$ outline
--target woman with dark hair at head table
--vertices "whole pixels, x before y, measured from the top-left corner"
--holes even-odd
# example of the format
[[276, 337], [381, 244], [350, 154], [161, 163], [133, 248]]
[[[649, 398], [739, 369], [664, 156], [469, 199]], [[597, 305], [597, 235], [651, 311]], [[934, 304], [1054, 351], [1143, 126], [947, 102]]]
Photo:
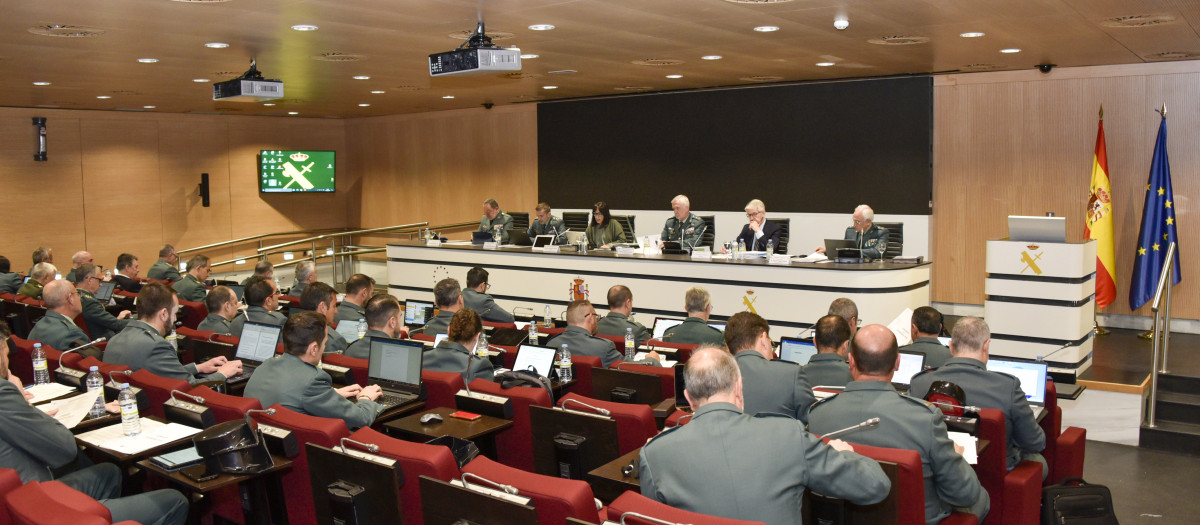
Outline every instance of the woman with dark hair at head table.
[[589, 248], [600, 248], [605, 249], [610, 248], [612, 244], [631, 242], [629, 236], [619, 222], [612, 219], [610, 209], [606, 202], [600, 201], [593, 206], [592, 216], [593, 220], [586, 230]]
[[464, 381], [468, 383], [474, 379], [481, 378], [490, 381], [494, 379], [494, 368], [487, 357], [471, 356], [483, 330], [481, 319], [476, 312], [468, 308], [462, 308], [453, 315], [448, 327], [448, 338], [444, 340], [435, 348], [427, 353], [424, 358], [424, 370], [459, 373], [463, 375]]

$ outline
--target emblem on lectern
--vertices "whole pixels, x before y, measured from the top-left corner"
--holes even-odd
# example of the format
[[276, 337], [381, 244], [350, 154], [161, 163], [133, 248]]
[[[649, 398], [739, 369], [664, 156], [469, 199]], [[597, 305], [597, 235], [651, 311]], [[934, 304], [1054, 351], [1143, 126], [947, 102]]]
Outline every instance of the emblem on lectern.
[[577, 300], [587, 300], [589, 296], [588, 286], [581, 277], [576, 277], [569, 286], [569, 296], [572, 301]]
[[745, 306], [747, 311], [751, 313], [757, 314], [757, 313], [754, 307], [754, 303], [757, 299], [757, 297], [751, 297], [756, 293], [752, 290], [747, 290], [745, 295], [743, 297], [743, 303]]
[[[1023, 250], [1022, 253], [1021, 260], [1027, 264], [1021, 271], [1022, 275], [1026, 270], [1031, 270], [1036, 275], [1041, 275], [1043, 272], [1037, 264], [1037, 262], [1045, 252], [1040, 251], [1040, 246], [1033, 244], [1027, 246], [1027, 250]], [[1037, 252], [1033, 254], [1029, 252]]]

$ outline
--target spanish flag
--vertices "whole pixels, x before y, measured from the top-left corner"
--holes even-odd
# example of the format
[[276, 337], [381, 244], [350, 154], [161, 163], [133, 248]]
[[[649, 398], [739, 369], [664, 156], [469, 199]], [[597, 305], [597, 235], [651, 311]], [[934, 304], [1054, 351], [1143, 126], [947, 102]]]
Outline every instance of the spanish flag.
[[1086, 216], [1084, 238], [1097, 240], [1097, 263], [1095, 300], [1097, 308], [1107, 306], [1115, 299], [1115, 261], [1111, 190], [1107, 164], [1106, 147], [1103, 126], [1103, 111], [1101, 107], [1099, 126], [1091, 175], [1090, 194]]

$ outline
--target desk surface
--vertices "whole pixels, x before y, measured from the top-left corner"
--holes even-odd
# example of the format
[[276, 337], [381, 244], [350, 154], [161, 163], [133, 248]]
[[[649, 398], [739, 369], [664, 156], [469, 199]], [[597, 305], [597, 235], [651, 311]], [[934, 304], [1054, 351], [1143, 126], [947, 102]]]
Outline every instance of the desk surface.
[[138, 467], [160, 476], [195, 493], [206, 493], [227, 486], [239, 483], [260, 476], [290, 468], [292, 464], [292, 460], [285, 457], [272, 454], [273, 466], [265, 471], [254, 475], [221, 474], [213, 480], [202, 482], [198, 482], [182, 474], [182, 469], [173, 471], [166, 470], [153, 463], [149, 458], [141, 460], [136, 463]]
[[[149, 449], [135, 454], [126, 454], [88, 443], [81, 440], [76, 435], [76, 441], [78, 445], [97, 452], [109, 458], [118, 463], [131, 463], [146, 458], [158, 455], [166, 451], [176, 448], [181, 444], [191, 441], [194, 436], [190, 436], [178, 439]], [[156, 416], [146, 416], [141, 419], [147, 419], [166, 424], [170, 422]], [[92, 430], [106, 425], [98, 425], [88, 430]], [[119, 425], [119, 417], [114, 420]]]
[[[386, 428], [404, 435], [424, 441], [447, 435], [469, 440], [474, 440], [504, 430], [513, 426], [513, 421], [482, 415], [476, 420], [470, 421], [448, 416], [458, 409], [446, 407], [438, 407], [420, 413], [411, 415], [397, 420], [389, 421], [384, 424]], [[426, 424], [420, 423], [420, 418], [426, 413], [436, 413], [442, 416], [443, 422]]]
[[593, 487], [593, 491], [598, 498], [605, 502], [610, 502], [620, 496], [624, 491], [629, 490], [640, 493], [640, 482], [638, 478], [633, 476], [625, 476], [621, 470], [638, 457], [642, 448], [640, 447], [608, 463], [590, 471], [587, 475], [587, 481]]

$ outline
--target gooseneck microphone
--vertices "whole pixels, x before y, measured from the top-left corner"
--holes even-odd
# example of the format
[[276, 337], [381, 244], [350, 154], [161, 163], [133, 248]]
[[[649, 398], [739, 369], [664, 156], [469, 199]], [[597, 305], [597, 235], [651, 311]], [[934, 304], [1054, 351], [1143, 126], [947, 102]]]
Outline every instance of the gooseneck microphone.
[[822, 438], [831, 439], [841, 435], [872, 427], [878, 426], [881, 418], [875, 417], [864, 421], [858, 424], [823, 435]]

